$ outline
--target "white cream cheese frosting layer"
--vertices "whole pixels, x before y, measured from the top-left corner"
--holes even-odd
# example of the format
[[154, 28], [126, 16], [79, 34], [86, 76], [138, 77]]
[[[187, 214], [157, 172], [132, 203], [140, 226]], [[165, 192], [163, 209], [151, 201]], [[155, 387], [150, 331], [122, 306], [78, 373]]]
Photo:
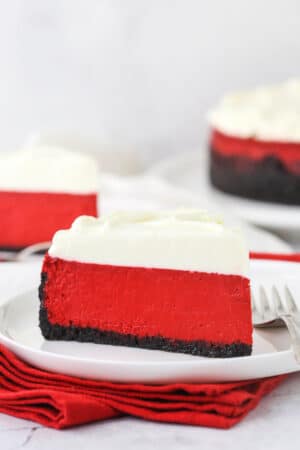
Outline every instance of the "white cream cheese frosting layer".
[[283, 83], [260, 87], [246, 91], [241, 91], [226, 95], [217, 106], [209, 115], [209, 121], [212, 127], [226, 134], [244, 138], [250, 137], [268, 141], [277, 141], [300, 142], [300, 79], [293, 79]]
[[248, 250], [242, 235], [239, 231], [226, 228], [218, 218], [210, 217], [206, 212], [199, 210], [186, 209], [173, 211], [150, 213], [141, 212], [135, 213], [116, 213], [99, 219], [87, 216], [82, 216], [76, 219], [70, 229], [56, 232], [48, 255], [70, 261], [123, 266], [172, 269], [247, 276], [248, 272]]
[[39, 147], [26, 148], [13, 152], [8, 152], [0, 153], [0, 190], [18, 191], [82, 193], [95, 193], [98, 189], [98, 169], [96, 161], [87, 155], [52, 146], [37, 146]]

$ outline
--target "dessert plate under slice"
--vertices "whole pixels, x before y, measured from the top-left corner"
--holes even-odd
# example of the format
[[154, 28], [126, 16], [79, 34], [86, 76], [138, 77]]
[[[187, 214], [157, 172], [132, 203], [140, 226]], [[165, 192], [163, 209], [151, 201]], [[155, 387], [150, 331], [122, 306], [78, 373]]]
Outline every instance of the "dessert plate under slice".
[[[123, 347], [72, 342], [52, 341], [46, 341], [41, 334], [38, 324], [39, 299], [36, 290], [19, 295], [8, 300], [0, 309], [0, 342], [17, 354], [21, 358], [35, 366], [48, 370], [81, 377], [120, 382], [158, 383], [177, 382], [220, 382], [258, 378], [293, 372], [300, 370], [290, 349], [290, 339], [285, 328], [254, 330], [254, 348], [252, 356], [224, 359], [216, 359], [172, 353]], [[251, 267], [253, 278], [257, 279], [261, 275], [277, 276], [295, 271], [295, 263], [267, 261], [251, 261]]]
[[271, 229], [286, 232], [290, 232], [299, 234], [300, 224], [300, 206], [295, 206], [276, 204], [260, 201], [250, 200], [224, 193], [212, 188], [208, 179], [208, 164], [206, 151], [197, 150], [192, 152], [187, 152], [179, 156], [166, 159], [152, 167], [149, 173], [161, 177], [182, 191], [182, 196], [189, 194], [194, 202], [198, 199], [198, 204], [210, 210], [214, 207], [218, 210], [222, 210], [231, 213], [240, 218], [256, 225], [267, 227]]

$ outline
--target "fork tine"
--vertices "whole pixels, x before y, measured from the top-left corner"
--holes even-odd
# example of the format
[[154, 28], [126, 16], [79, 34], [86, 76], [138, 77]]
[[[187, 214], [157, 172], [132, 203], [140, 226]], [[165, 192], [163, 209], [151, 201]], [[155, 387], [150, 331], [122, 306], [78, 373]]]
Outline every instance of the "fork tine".
[[282, 309], [282, 304], [281, 300], [280, 295], [277, 288], [273, 284], [272, 289], [272, 297], [274, 309], [277, 313], [278, 312]]
[[254, 283], [252, 283], [251, 286], [251, 297], [252, 309], [259, 310], [259, 285]]
[[270, 310], [269, 301], [268, 297], [267, 292], [264, 286], [261, 285], [259, 288], [259, 300], [257, 303], [257, 308], [260, 314], [265, 318]]
[[285, 292], [285, 297], [287, 308], [289, 312], [294, 313], [298, 311], [298, 308], [295, 301], [293, 296], [288, 286], [286, 284], [284, 288]]
[[260, 314], [257, 309], [257, 295], [253, 293], [253, 289], [251, 289], [251, 302], [252, 314], [253, 322], [256, 323], [260, 322], [261, 321], [261, 317]]

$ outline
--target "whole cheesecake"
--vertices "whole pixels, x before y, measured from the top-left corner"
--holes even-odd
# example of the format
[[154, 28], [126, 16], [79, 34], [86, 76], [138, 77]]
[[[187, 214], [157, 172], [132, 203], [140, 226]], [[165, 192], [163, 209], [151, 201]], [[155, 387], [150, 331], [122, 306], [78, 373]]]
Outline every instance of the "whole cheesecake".
[[261, 87], [251, 90], [226, 95], [209, 116], [211, 128], [210, 145], [210, 176], [213, 186], [224, 192], [251, 199], [295, 205], [300, 205], [300, 79], [290, 81], [280, 84]]
[[158, 213], [118, 213], [98, 219], [91, 217], [78, 217], [70, 229], [57, 232], [43, 264], [40, 290], [40, 328], [45, 338], [51, 340], [68, 340], [130, 346], [214, 357], [231, 357], [251, 354], [252, 344], [252, 330], [248, 266], [248, 252], [243, 238], [238, 231], [226, 228], [221, 221], [200, 210], [180, 210]]
[[0, 248], [16, 250], [40, 242], [51, 241], [54, 234], [58, 229], [70, 227], [75, 218], [84, 214], [97, 216], [97, 194], [98, 172], [97, 163], [91, 158], [85, 155], [59, 148], [42, 146], [44, 147], [27, 148], [14, 152], [0, 154]]

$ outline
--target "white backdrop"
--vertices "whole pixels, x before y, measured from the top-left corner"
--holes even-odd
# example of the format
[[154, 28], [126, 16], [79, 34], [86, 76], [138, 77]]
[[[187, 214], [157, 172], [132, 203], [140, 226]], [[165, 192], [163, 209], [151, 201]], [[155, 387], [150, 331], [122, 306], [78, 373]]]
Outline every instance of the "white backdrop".
[[251, 86], [257, 83], [282, 80], [300, 73], [300, 2], [296, 0], [206, 0], [0, 0], [1, 9], [0, 22], [0, 116], [1, 124], [0, 149], [10, 149], [22, 143], [28, 132], [35, 131], [78, 133], [83, 136], [90, 136], [101, 141], [138, 147], [149, 160], [169, 153], [201, 145], [205, 137], [205, 112], [225, 90]]

